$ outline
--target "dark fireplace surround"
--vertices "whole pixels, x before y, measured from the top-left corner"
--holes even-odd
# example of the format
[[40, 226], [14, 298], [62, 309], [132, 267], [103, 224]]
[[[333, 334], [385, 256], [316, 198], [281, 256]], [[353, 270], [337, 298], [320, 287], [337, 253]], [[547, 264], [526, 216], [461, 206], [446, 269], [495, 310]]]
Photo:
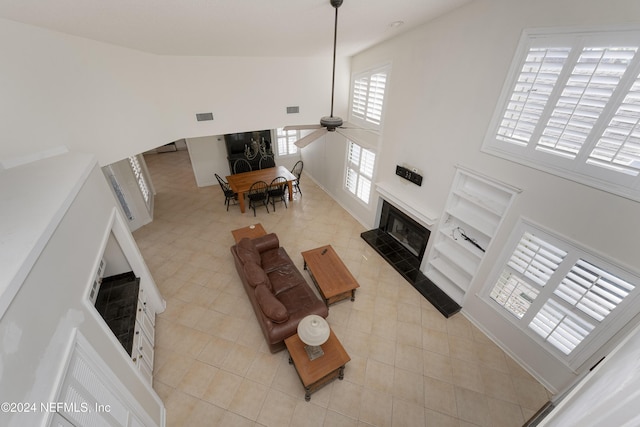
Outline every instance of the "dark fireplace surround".
[[423, 226], [390, 203], [383, 199], [383, 203], [378, 228], [361, 233], [361, 237], [392, 266], [437, 309], [447, 318], [460, 311], [461, 307], [440, 289], [428, 278], [421, 272], [420, 267], [428, 242], [430, 230]]
[[411, 218], [391, 204], [383, 200], [383, 204], [378, 228], [397, 240], [401, 244], [413, 255], [416, 257], [418, 262], [421, 262], [430, 236], [430, 231]]

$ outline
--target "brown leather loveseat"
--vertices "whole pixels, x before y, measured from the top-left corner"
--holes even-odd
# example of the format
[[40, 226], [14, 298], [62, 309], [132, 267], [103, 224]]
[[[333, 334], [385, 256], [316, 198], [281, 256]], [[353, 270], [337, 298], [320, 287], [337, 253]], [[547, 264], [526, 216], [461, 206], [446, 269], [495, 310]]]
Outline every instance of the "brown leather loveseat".
[[328, 310], [324, 302], [318, 298], [294, 264], [284, 248], [280, 247], [278, 238], [276, 234], [272, 233], [254, 239], [244, 238], [231, 248], [237, 270], [240, 276], [270, 349], [274, 353], [285, 348], [284, 339], [295, 334], [300, 320], [310, 314], [316, 314], [326, 318], [328, 314]]

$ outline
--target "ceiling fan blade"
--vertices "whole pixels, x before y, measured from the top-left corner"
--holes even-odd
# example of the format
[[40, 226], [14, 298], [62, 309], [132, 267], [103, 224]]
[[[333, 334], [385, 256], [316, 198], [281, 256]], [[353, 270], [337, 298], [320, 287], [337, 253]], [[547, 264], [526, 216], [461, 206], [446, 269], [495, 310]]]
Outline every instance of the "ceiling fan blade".
[[304, 130], [319, 129], [323, 127], [319, 124], [313, 124], [311, 125], [298, 125], [286, 126], [282, 129], [286, 131], [291, 130]]
[[321, 128], [314, 131], [308, 135], [302, 138], [295, 142], [295, 145], [300, 148], [302, 148], [308, 145], [328, 132], [329, 131], [325, 128]]

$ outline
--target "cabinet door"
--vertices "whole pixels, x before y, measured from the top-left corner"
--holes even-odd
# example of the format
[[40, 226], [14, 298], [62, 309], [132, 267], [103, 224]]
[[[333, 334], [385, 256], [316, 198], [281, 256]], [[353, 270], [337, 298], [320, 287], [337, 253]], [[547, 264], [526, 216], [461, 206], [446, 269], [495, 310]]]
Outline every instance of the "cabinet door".
[[143, 359], [152, 369], [153, 365], [154, 351], [153, 346], [145, 334], [141, 332], [142, 328], [138, 322], [136, 322], [136, 327], [135, 331], [134, 344], [132, 355], [134, 362], [138, 363], [139, 359]]
[[155, 316], [152, 310], [145, 306], [143, 302], [139, 300], [138, 303], [136, 319], [136, 323], [139, 323], [147, 338], [151, 343], [153, 345], [155, 341], [155, 336], [154, 320]]

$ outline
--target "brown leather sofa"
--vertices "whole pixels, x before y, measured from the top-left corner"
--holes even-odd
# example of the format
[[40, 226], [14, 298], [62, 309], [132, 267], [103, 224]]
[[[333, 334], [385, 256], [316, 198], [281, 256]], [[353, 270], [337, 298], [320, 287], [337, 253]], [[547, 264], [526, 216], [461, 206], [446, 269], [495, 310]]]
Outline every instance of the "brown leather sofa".
[[230, 248], [235, 264], [271, 352], [275, 353], [285, 348], [284, 339], [295, 334], [300, 320], [310, 314], [316, 314], [326, 318], [328, 314], [327, 306], [312, 290], [296, 267], [284, 248], [280, 247], [277, 235], [273, 233], [254, 239], [245, 238]]

